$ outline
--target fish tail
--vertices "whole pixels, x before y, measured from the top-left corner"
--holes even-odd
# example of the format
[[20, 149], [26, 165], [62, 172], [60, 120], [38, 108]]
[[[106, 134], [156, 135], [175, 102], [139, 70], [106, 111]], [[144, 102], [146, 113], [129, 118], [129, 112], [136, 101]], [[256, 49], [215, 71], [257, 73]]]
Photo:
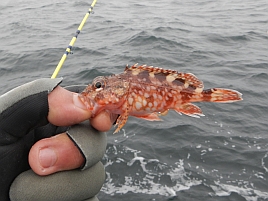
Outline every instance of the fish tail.
[[219, 88], [213, 88], [211, 89], [204, 90], [201, 92], [202, 96], [202, 101], [213, 102], [225, 103], [229, 103], [238, 101], [243, 100], [242, 98], [242, 94], [239, 92], [235, 90]]

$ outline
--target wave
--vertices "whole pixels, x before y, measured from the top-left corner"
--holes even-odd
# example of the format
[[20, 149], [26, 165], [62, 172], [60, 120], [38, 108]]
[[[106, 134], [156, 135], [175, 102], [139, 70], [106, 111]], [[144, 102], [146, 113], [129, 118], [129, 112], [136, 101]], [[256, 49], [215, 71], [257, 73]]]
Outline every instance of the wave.
[[[172, 165], [162, 162], [156, 158], [148, 158], [142, 157], [140, 151], [135, 150], [125, 146], [108, 144], [108, 147], [103, 161], [106, 169], [106, 180], [101, 190], [101, 192], [110, 196], [122, 195], [127, 195], [131, 199], [133, 193], [135, 198], [135, 194], [160, 195], [167, 200], [171, 199], [174, 200], [180, 200], [183, 196], [184, 192], [189, 192], [197, 193], [200, 197], [200, 189], [205, 188], [208, 193], [201, 196], [206, 200], [211, 198], [216, 199], [219, 197], [229, 197], [228, 199], [236, 198], [236, 200], [244, 199], [248, 201], [255, 201], [268, 198], [268, 193], [263, 190], [259, 190], [255, 189], [254, 184], [246, 179], [239, 179], [231, 178], [232, 173], [229, 175], [222, 175], [220, 171], [216, 169], [208, 170], [198, 166], [191, 167], [193, 166], [184, 159], [180, 159]], [[263, 177], [261, 173], [254, 173], [259, 175], [259, 177]], [[265, 156], [263, 160], [266, 160]]]

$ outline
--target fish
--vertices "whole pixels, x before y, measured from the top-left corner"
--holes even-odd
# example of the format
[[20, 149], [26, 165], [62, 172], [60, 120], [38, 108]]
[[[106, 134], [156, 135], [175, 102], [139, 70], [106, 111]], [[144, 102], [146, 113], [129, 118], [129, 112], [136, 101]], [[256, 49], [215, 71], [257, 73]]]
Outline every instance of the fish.
[[87, 109], [91, 111], [93, 117], [100, 113], [101, 111], [106, 110], [119, 115], [115, 124], [117, 127], [114, 133], [117, 133], [126, 123], [129, 116], [133, 116], [139, 118], [151, 121], [161, 121], [160, 115], [166, 115], [170, 109], [175, 110], [177, 113], [199, 118], [200, 116], [204, 116], [201, 109], [192, 103], [195, 102], [208, 102], [229, 103], [243, 100], [240, 92], [231, 89], [217, 88], [205, 89], [202, 81], [197, 78], [194, 74], [179, 72], [175, 70], [165, 69], [151, 66], [135, 64], [131, 66], [126, 65], [124, 72], [120, 74], [115, 74], [107, 76], [99, 76], [94, 79], [92, 83], [87, 86], [79, 95], [80, 100], [83, 102]]

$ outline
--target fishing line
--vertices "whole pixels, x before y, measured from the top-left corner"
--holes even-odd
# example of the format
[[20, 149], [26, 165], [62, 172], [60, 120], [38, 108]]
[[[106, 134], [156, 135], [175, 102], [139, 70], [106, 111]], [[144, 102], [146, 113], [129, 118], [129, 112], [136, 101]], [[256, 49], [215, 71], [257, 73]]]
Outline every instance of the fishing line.
[[75, 36], [74, 36], [69, 44], [69, 45], [66, 49], [66, 50], [57, 66], [52, 75], [51, 78], [52, 79], [56, 78], [66, 59], [69, 53], [71, 53], [72, 47], [73, 47], [76, 40], [84, 25], [90, 14], [91, 13], [93, 13], [93, 9], [97, 1], [98, 0], [94, 0], [91, 5], [88, 11], [84, 17], [77, 30]]

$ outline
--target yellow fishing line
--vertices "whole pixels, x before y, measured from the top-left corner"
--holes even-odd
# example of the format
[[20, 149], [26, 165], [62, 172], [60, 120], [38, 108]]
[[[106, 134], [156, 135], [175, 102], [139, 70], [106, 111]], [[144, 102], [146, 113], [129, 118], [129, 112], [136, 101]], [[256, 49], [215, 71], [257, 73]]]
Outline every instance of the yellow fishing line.
[[57, 66], [55, 70], [54, 71], [54, 72], [51, 77], [51, 79], [56, 78], [66, 59], [69, 53], [70, 53], [73, 46], [76, 41], [77, 38], [82, 29], [86, 22], [95, 5], [97, 1], [98, 0], [94, 0], [91, 5], [88, 11], [84, 17], [78, 28], [78, 30], [77, 30], [75, 35], [72, 39], [69, 45], [66, 49], [66, 50]]

